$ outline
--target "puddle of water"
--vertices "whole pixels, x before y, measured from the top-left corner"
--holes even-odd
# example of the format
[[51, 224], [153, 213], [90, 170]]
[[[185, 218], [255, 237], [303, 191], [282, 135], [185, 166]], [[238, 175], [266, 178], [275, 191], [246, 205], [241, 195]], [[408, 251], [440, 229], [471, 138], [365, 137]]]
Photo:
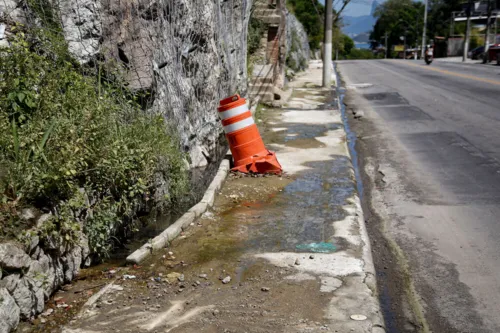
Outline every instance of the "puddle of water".
[[322, 242], [320, 243], [301, 244], [296, 246], [296, 249], [300, 251], [319, 253], [331, 253], [336, 252], [337, 249], [335, 245], [331, 243]]

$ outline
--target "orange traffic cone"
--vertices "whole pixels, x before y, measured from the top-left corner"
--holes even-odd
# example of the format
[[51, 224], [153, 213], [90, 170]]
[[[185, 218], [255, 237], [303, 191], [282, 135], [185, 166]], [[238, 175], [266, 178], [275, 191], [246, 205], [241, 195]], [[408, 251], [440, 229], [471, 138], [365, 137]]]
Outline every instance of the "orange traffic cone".
[[233, 157], [234, 163], [234, 167], [231, 171], [239, 171], [245, 173], [267, 173], [282, 174], [282, 168], [274, 153], [266, 149], [252, 116], [251, 111], [249, 111], [245, 99], [235, 95], [220, 101], [220, 105], [218, 109], [219, 113]]

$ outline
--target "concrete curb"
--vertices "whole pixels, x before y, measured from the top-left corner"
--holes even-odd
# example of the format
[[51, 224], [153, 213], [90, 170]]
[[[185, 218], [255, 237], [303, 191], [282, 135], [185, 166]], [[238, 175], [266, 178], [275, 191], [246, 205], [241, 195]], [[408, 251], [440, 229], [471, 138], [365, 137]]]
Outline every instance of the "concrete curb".
[[[126, 262], [132, 264], [138, 264], [144, 260], [156, 250], [163, 248], [172, 241], [179, 236], [182, 231], [186, 230], [188, 226], [192, 223], [211, 207], [213, 206], [215, 200], [216, 192], [220, 190], [230, 170], [230, 162], [228, 159], [224, 159], [220, 165], [217, 173], [200, 202], [192, 207], [182, 216], [178, 220], [149, 242], [145, 244], [140, 248], [135, 251], [126, 258]], [[249, 103], [251, 113], [254, 115], [260, 100], [260, 98]], [[230, 149], [226, 155], [231, 155]]]
[[216, 192], [220, 190], [225, 180], [230, 169], [230, 162], [228, 159], [224, 159], [220, 165], [217, 173], [200, 202], [192, 207], [182, 216], [178, 220], [149, 242], [145, 244], [140, 248], [135, 251], [126, 258], [126, 262], [132, 264], [139, 264], [156, 250], [163, 248], [177, 237], [178, 237], [180, 233], [188, 228], [191, 223], [192, 223], [211, 207], [213, 206], [215, 200]]
[[[377, 294], [376, 296], [378, 308], [378, 314], [375, 318], [371, 318], [373, 324], [372, 329], [372, 333], [382, 333], [386, 332], [385, 323], [378, 298], [378, 294], [376, 276], [376, 272], [373, 259], [371, 244], [367, 230], [360, 198], [358, 192], [354, 197], [354, 203], [356, 206], [356, 214], [358, 221], [361, 238], [364, 244], [362, 257], [364, 262], [364, 267], [363, 269], [366, 274], [365, 283], [372, 291]], [[347, 140], [345, 141], [345, 147], [351, 163], [353, 159]], [[340, 112], [342, 109], [342, 105], [339, 97], [337, 99], [337, 103]], [[336, 67], [334, 67], [334, 71], [336, 78], [338, 77], [338, 72]], [[359, 181], [354, 174], [355, 182]], [[337, 78], [335, 83], [339, 84], [338, 80]], [[347, 138], [347, 131], [346, 136]]]

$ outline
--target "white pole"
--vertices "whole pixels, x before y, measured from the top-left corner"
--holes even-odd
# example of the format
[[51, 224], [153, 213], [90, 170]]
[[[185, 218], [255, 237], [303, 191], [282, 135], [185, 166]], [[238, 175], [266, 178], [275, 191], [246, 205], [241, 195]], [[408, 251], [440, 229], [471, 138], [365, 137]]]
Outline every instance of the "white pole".
[[331, 75], [332, 53], [332, 37], [333, 15], [333, 0], [326, 0], [325, 24], [324, 47], [323, 72], [323, 87], [328, 88], [331, 86]]

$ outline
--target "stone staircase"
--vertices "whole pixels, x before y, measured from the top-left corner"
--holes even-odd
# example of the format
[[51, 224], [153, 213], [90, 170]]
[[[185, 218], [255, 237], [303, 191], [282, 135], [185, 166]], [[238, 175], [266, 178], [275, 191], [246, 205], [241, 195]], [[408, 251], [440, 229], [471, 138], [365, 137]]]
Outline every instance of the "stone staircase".
[[252, 82], [249, 85], [249, 94], [252, 99], [257, 99], [255, 98], [260, 97], [261, 102], [271, 102], [275, 100], [273, 85], [273, 67], [270, 63], [266, 65], [256, 65], [254, 66]]
[[254, 5], [254, 9], [253, 14], [254, 17], [271, 26], [279, 26], [281, 18], [279, 11], [273, 3], [273, 1], [265, 0], [257, 0]]
[[252, 77], [248, 90], [250, 98], [254, 99], [259, 98], [261, 102], [271, 104], [280, 98], [282, 91], [275, 86], [274, 78], [274, 68], [279, 56], [278, 33], [281, 20], [280, 11], [276, 2], [281, 0], [256, 0], [254, 4], [252, 16], [268, 25], [268, 27], [261, 41], [261, 46], [258, 52], [258, 56], [262, 63], [254, 65]]

